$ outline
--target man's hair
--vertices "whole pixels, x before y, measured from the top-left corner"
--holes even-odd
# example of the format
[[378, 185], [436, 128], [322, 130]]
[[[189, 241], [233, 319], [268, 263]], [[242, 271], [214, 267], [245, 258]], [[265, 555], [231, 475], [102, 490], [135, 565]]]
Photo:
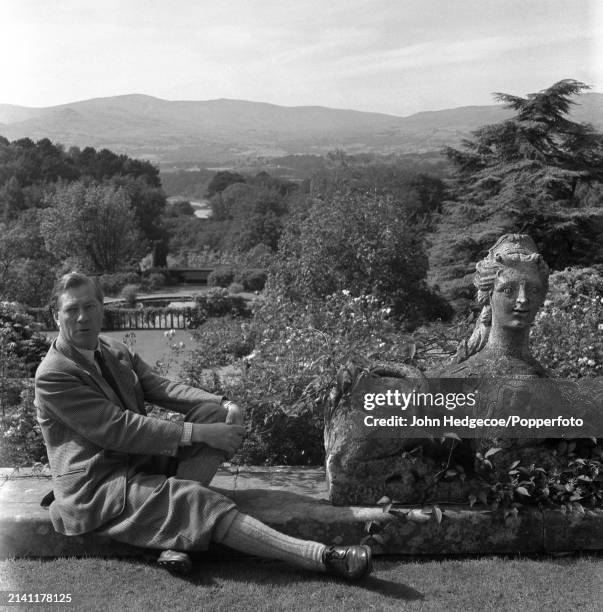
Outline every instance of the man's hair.
[[50, 307], [55, 313], [58, 309], [58, 303], [61, 295], [68, 290], [87, 285], [91, 286], [94, 290], [96, 298], [102, 306], [104, 299], [104, 295], [101, 286], [95, 279], [78, 272], [69, 272], [56, 281], [50, 299]]

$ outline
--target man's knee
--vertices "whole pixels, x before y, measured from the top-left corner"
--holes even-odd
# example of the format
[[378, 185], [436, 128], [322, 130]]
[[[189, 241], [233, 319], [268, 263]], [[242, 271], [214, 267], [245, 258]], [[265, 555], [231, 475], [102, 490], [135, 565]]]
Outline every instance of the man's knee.
[[220, 401], [206, 400], [208, 401], [203, 401], [189, 411], [185, 416], [185, 420], [194, 423], [209, 423], [224, 422], [227, 414], [227, 410], [221, 406]]

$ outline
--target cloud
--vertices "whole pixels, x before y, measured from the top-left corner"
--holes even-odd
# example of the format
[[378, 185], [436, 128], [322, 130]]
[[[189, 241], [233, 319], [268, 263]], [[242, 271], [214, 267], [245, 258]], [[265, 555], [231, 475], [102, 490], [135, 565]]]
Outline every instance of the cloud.
[[442, 86], [456, 81], [455, 88], [463, 92], [463, 101], [482, 100], [493, 90], [517, 87], [525, 93], [526, 74], [553, 82], [561, 65], [567, 77], [584, 73], [595, 87], [603, 85], [600, 63], [603, 35], [602, 6], [589, 0], [577, 4], [559, 0], [359, 0], [231, 0], [224, 2], [181, 0], [63, 0], [54, 4], [45, 0], [0, 0], [0, 77], [5, 85], [0, 102], [42, 106], [97, 96], [138, 92], [173, 99], [244, 98], [284, 104], [320, 104], [392, 111], [391, 93], [403, 92], [407, 104], [447, 106], [446, 99], [459, 103], [459, 95]]
[[[515, 53], [522, 50], [543, 48], [552, 45], [561, 45], [581, 42], [586, 39], [581, 34], [566, 31], [555, 33], [542, 33], [538, 36], [527, 34], [516, 36], [497, 36], [477, 38], [470, 40], [434, 40], [392, 48], [388, 48], [353, 54], [342, 55], [334, 60], [331, 67], [332, 71], [349, 78], [355, 76], [359, 77], [382, 72], [390, 72], [439, 66], [443, 67], [457, 64], [490, 60], [508, 53]], [[595, 41], [603, 37], [603, 30], [591, 33]]]

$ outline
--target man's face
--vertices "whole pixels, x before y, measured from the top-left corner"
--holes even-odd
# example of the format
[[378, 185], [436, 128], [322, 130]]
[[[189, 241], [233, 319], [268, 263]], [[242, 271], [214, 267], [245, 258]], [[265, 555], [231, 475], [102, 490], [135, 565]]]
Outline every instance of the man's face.
[[98, 301], [93, 285], [85, 284], [77, 287], [68, 289], [58, 298], [58, 310], [55, 316], [55, 320], [59, 326], [59, 333], [63, 340], [75, 347], [91, 350], [95, 349], [101, 328], [103, 313], [103, 305]]

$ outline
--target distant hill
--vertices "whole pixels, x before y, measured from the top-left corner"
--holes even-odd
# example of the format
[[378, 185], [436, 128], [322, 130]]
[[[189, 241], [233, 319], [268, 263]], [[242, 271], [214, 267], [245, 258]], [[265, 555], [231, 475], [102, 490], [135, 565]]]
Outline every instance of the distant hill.
[[[446, 145], [456, 145], [479, 126], [500, 121], [512, 113], [499, 106], [475, 106], [419, 113], [406, 117], [320, 107], [286, 107], [264, 103], [225, 99], [205, 101], [169, 101], [144, 95], [134, 94], [105, 98], [100, 98], [43, 108], [33, 108], [0, 104], [0, 134], [11, 140], [26, 137], [37, 140], [45, 137], [65, 145], [105, 147], [117, 152], [161, 162], [196, 160], [224, 161], [247, 156], [275, 157], [300, 153], [319, 154], [340, 147], [351, 153], [362, 151], [385, 153], [418, 153], [437, 150]], [[585, 93], [571, 112], [574, 119], [592, 123], [603, 132], [603, 93]]]

